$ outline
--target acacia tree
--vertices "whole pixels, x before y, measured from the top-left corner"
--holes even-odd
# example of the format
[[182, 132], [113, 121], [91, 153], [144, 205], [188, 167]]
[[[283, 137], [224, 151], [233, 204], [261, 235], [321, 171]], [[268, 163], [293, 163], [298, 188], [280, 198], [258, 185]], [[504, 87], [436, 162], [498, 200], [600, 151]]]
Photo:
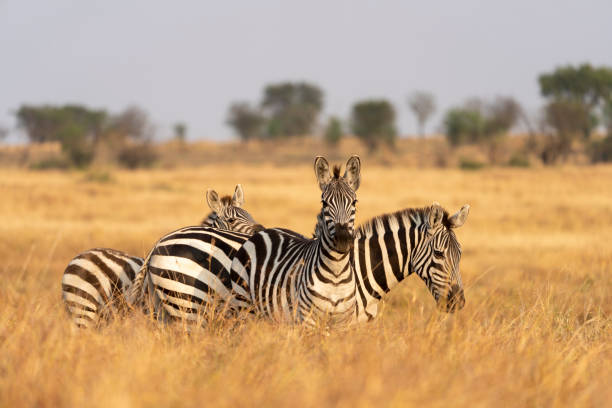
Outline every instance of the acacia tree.
[[[612, 68], [606, 67], [593, 67], [589, 64], [583, 64], [577, 67], [569, 65], [557, 68], [553, 72], [540, 75], [539, 80], [541, 94], [547, 99], [549, 104], [562, 102], [568, 106], [579, 107], [588, 114], [588, 120], [582, 117], [578, 118], [584, 138], [588, 139], [592, 131], [597, 125], [599, 121], [599, 111], [612, 100]], [[549, 124], [554, 127], [554, 123]]]
[[548, 100], [544, 110], [544, 115], [547, 132], [545, 145], [541, 153], [541, 157], [545, 164], [551, 164], [560, 159], [566, 160], [571, 150], [572, 142], [577, 139], [588, 141], [593, 130], [597, 127], [598, 123], [606, 123], [606, 107], [612, 102], [612, 68], [606, 67], [593, 67], [589, 64], [583, 64], [577, 67], [569, 65], [557, 68], [553, 72], [540, 75], [539, 80], [541, 94]]
[[253, 139], [262, 137], [263, 127], [265, 122], [265, 118], [260, 110], [251, 106], [248, 102], [236, 102], [230, 106], [226, 123], [233, 128], [242, 141], [247, 141]]
[[395, 141], [397, 134], [395, 126], [395, 111], [392, 104], [386, 100], [383, 99], [379, 100], [367, 100], [358, 102], [352, 107], [351, 122], [351, 127], [356, 136], [362, 140], [371, 152], [374, 150], [382, 143], [393, 145]]
[[4, 140], [8, 135], [9, 132], [8, 129], [2, 126], [0, 126], [0, 141]]
[[272, 138], [305, 135], [311, 133], [317, 121], [318, 116], [323, 107], [323, 92], [318, 86], [305, 82], [282, 82], [284, 83], [270, 84], [265, 87], [261, 106], [268, 117], [267, 135]]
[[408, 99], [408, 105], [416, 117], [418, 124], [418, 131], [420, 136], [424, 137], [425, 133], [424, 132], [426, 122], [435, 111], [436, 109], [435, 97], [430, 93], [422, 91], [415, 91]]

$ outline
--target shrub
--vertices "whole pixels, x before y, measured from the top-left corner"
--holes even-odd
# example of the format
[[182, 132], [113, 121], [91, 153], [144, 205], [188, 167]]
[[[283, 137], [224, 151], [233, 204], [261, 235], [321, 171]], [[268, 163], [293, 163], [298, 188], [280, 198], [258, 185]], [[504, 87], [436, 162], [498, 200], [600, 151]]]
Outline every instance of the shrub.
[[460, 160], [459, 167], [463, 170], [477, 170], [481, 169], [486, 165], [483, 163], [472, 159], [466, 158], [461, 158]]
[[157, 155], [152, 146], [147, 143], [141, 144], [127, 145], [121, 149], [118, 155], [118, 160], [119, 164], [129, 169], [133, 169], [145, 167], [151, 167], [157, 159]]
[[525, 155], [521, 154], [516, 154], [512, 156], [508, 162], [508, 165], [512, 167], [521, 167], [526, 168], [530, 166], [530, 163], [528, 159]]
[[325, 142], [332, 146], [336, 146], [340, 141], [343, 135], [342, 123], [339, 119], [335, 117], [330, 117], [325, 133]]

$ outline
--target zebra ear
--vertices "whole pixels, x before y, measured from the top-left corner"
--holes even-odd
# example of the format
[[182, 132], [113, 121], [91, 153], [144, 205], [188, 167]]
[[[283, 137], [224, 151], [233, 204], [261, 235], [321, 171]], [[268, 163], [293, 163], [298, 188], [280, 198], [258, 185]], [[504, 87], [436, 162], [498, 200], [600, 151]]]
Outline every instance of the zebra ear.
[[325, 158], [321, 156], [316, 156], [314, 164], [315, 174], [321, 190], [323, 190], [325, 186], [329, 183], [331, 179], [331, 175], [329, 169], [329, 163]]
[[465, 222], [469, 213], [470, 207], [470, 205], [466, 204], [459, 211], [453, 215], [448, 219], [449, 225], [452, 228], [457, 228], [462, 226]]
[[222, 207], [220, 199], [216, 191], [213, 190], [209, 188], [207, 191], [206, 196], [207, 201], [208, 205], [213, 212], [219, 213]]
[[442, 223], [444, 212], [442, 208], [438, 202], [434, 202], [430, 208], [429, 219], [428, 218], [429, 226], [428, 231], [431, 232], [437, 228]]
[[241, 207], [244, 203], [244, 195], [243, 190], [240, 184], [237, 184], [235, 190], [234, 194], [232, 198], [232, 202], [233, 206], [237, 207]]
[[346, 168], [345, 173], [343, 177], [354, 191], [358, 190], [360, 183], [360, 159], [358, 155], [354, 155], [346, 162]]

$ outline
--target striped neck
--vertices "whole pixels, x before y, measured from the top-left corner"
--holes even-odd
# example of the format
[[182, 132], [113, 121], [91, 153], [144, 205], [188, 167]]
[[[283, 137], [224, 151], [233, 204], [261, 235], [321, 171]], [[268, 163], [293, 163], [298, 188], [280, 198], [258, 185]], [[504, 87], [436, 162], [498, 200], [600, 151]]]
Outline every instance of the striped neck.
[[421, 209], [406, 209], [393, 213], [375, 217], [358, 228], [355, 241], [353, 255], [353, 264], [356, 275], [359, 295], [359, 302], [371, 319], [376, 313], [376, 306], [383, 296], [413, 272], [411, 265], [412, 257], [415, 252], [415, 247], [422, 241], [422, 237], [427, 224], [427, 208]]

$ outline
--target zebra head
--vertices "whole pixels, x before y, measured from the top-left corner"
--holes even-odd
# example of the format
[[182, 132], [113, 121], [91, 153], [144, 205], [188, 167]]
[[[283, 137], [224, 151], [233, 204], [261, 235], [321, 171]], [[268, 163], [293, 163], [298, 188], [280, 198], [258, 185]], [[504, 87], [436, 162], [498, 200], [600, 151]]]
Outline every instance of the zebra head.
[[335, 166], [333, 170], [333, 176], [330, 172], [329, 165], [326, 159], [320, 156], [316, 157], [314, 165], [316, 177], [322, 192], [321, 200], [322, 206], [316, 229], [319, 237], [332, 249], [340, 253], [346, 253], [352, 248], [354, 239], [354, 222], [356, 210], [356, 192], [360, 183], [360, 160], [358, 156], [354, 155], [347, 161], [344, 175], [340, 177], [340, 166]]
[[237, 184], [233, 197], [228, 196], [220, 197], [215, 190], [208, 189], [206, 195], [207, 202], [212, 212], [203, 222], [203, 225], [250, 234], [257, 232], [265, 228], [256, 222], [248, 212], [241, 207], [244, 202], [244, 194], [241, 185]]
[[411, 269], [419, 275], [425, 282], [441, 310], [448, 312], [459, 310], [465, 305], [465, 300], [459, 265], [461, 254], [461, 247], [453, 230], [463, 225], [467, 218], [471, 206], [465, 205], [455, 214], [450, 216], [437, 202], [430, 207], [426, 217], [426, 221], [422, 227], [421, 243], [416, 247], [411, 262]]

